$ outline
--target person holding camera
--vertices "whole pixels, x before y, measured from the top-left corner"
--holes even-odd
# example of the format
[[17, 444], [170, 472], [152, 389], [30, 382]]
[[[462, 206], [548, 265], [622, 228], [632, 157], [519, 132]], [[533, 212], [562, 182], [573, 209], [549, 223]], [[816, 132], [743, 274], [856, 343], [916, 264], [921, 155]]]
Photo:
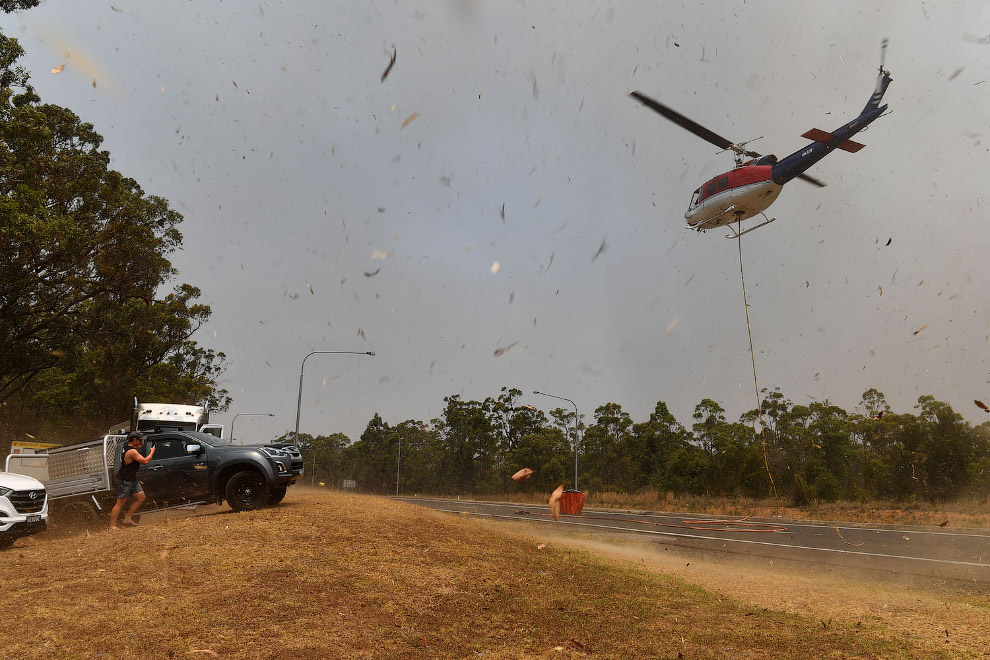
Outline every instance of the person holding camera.
[[116, 475], [117, 491], [117, 498], [110, 517], [110, 530], [118, 529], [117, 522], [120, 513], [128, 499], [132, 499], [131, 503], [125, 514], [121, 524], [125, 526], [138, 526], [136, 522], [132, 520], [134, 514], [146, 499], [146, 495], [137, 477], [137, 473], [141, 465], [149, 463], [155, 452], [156, 448], [153, 442], [147, 456], [142, 455], [139, 450], [145, 445], [145, 439], [141, 431], [131, 431], [128, 435], [125, 449]]

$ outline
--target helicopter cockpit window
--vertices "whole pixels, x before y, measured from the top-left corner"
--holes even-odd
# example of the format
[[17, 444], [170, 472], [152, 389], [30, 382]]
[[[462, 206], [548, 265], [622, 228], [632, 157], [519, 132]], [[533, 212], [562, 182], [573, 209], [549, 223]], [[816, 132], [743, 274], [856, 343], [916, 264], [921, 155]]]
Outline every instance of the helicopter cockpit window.
[[693, 192], [690, 204], [690, 209], [698, 205], [700, 201], [700, 194], [702, 190], [698, 189]]
[[728, 176], [718, 179], [717, 185], [717, 189], [720, 191], [726, 189], [728, 186]]
[[716, 192], [716, 181], [713, 180], [705, 186], [705, 196], [708, 197]]

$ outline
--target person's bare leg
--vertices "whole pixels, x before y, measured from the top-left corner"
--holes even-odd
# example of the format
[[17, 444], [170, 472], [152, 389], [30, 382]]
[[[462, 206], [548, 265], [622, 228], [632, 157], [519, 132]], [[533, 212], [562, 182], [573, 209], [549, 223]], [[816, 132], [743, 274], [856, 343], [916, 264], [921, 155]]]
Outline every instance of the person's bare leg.
[[133, 501], [128, 509], [122, 522], [125, 524], [131, 525], [136, 524], [132, 519], [133, 515], [146, 499], [146, 494], [142, 491], [133, 495]]
[[121, 511], [127, 499], [128, 498], [117, 498], [116, 502], [114, 506], [111, 511], [110, 520], [110, 529], [118, 529], [117, 525], [117, 521]]

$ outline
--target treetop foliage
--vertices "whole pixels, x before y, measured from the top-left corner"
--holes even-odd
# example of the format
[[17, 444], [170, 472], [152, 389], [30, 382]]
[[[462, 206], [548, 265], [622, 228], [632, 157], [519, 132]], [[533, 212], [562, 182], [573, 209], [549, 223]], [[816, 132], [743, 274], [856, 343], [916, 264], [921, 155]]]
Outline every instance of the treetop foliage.
[[[66, 108], [43, 103], [31, 86], [29, 74], [16, 62], [23, 52], [17, 40], [0, 34], [0, 403], [6, 407], [0, 425], [8, 430], [37, 419], [68, 423], [85, 421], [100, 426], [126, 418], [133, 395], [185, 403], [203, 402], [220, 411], [229, 403], [228, 393], [215, 385], [223, 370], [224, 354], [199, 347], [190, 337], [210, 317], [210, 307], [195, 303], [201, 291], [185, 283], [160, 296], [176, 274], [168, 256], [181, 247], [182, 237], [177, 227], [183, 219], [163, 198], [145, 194], [137, 182], [110, 168], [110, 153], [100, 149], [103, 140], [93, 127]], [[34, 6], [34, 2], [5, 2], [0, 7], [3, 11]]]

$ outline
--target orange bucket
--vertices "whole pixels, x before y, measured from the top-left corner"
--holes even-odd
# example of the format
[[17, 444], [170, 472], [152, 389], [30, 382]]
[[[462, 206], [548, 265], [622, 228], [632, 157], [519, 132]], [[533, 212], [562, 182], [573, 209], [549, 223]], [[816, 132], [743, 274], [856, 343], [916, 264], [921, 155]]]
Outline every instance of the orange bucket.
[[562, 493], [560, 501], [560, 513], [567, 515], [578, 515], [582, 514], [585, 497], [585, 493], [569, 490]]

